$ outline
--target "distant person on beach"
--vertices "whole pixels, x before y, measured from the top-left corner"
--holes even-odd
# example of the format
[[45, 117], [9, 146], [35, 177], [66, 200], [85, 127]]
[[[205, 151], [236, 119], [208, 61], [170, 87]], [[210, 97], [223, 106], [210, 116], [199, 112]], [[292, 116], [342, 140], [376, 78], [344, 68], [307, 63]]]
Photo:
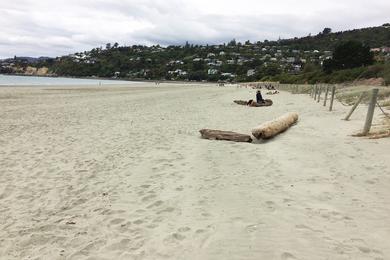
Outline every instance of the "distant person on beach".
[[259, 102], [259, 104], [264, 102], [262, 95], [260, 90], [258, 90], [256, 94], [256, 100], [258, 104]]

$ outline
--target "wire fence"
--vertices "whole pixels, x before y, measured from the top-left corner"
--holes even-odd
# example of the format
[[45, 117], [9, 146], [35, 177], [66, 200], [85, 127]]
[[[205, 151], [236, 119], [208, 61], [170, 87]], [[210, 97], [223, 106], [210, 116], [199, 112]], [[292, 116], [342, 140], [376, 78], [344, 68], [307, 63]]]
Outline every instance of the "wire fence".
[[[355, 136], [364, 136], [369, 134], [371, 127], [373, 119], [375, 109], [377, 106], [386, 118], [390, 119], [390, 114], [386, 112], [381, 105], [377, 102], [379, 89], [375, 88], [370, 91], [366, 91], [360, 92], [360, 96], [355, 100], [353, 105], [344, 103], [341, 99], [338, 100], [341, 105], [351, 107], [350, 111], [349, 111], [344, 120], [348, 120], [357, 107], [363, 99], [367, 101], [369, 98], [367, 113], [364, 126], [362, 132]], [[328, 94], [331, 93], [329, 105], [329, 111], [332, 111], [333, 107], [333, 102], [335, 97], [336, 87], [335, 85], [324, 84], [320, 85], [300, 85], [282, 84], [280, 87], [281, 90], [285, 90], [289, 91], [293, 94], [308, 94], [318, 103], [324, 99], [323, 106], [327, 106]]]

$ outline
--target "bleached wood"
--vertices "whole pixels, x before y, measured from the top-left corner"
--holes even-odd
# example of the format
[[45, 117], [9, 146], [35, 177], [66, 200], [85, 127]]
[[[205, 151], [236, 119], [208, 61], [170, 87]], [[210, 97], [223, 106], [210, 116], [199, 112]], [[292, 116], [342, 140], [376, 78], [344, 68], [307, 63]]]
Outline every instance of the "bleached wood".
[[271, 138], [282, 132], [286, 130], [298, 121], [298, 115], [299, 114], [290, 112], [290, 113], [285, 114], [282, 116], [271, 121], [266, 122], [254, 128], [252, 131], [253, 136], [257, 138], [258, 139], [266, 139]]

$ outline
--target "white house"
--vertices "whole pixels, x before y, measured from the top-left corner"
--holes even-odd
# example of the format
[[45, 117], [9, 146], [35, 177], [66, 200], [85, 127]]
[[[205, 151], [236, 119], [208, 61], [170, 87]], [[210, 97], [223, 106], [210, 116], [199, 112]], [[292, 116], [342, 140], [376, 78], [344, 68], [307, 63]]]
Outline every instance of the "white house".
[[295, 61], [295, 57], [287, 57], [286, 62], [290, 63], [294, 63]]
[[208, 69], [208, 75], [214, 75], [218, 73], [218, 70], [216, 69]]
[[255, 69], [250, 69], [247, 71], [247, 75], [248, 77], [251, 76], [255, 75]]
[[235, 75], [231, 73], [222, 73], [221, 76], [230, 77], [235, 77]]

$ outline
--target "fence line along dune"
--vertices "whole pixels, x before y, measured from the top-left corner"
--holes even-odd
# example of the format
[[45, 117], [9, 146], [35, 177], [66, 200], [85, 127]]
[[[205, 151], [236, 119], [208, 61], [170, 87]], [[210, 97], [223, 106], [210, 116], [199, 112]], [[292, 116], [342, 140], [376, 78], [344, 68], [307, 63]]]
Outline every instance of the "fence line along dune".
[[271, 121], [266, 122], [254, 128], [252, 131], [253, 136], [257, 138], [258, 139], [266, 139], [271, 138], [282, 132], [286, 130], [298, 121], [298, 114], [294, 112], [290, 112], [283, 115], [282, 116]]

